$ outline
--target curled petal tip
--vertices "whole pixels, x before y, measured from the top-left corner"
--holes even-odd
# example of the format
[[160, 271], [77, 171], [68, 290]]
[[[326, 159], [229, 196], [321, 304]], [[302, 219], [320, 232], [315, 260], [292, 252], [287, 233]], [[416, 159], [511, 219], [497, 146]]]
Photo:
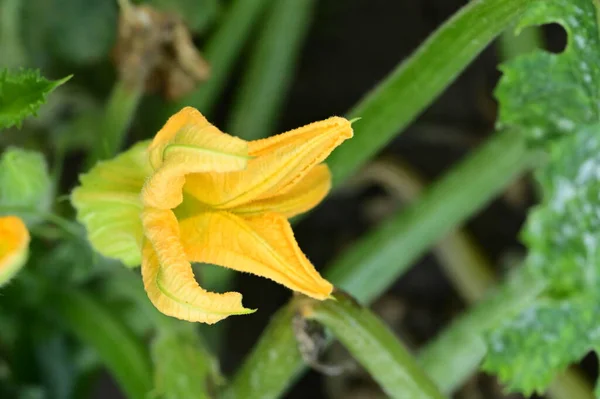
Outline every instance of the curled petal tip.
[[184, 176], [195, 173], [214, 172], [220, 173], [244, 170], [251, 158], [248, 153], [248, 145], [245, 141], [222, 132], [207, 121], [203, 115], [192, 107], [186, 107], [170, 118], [151, 143], [148, 156], [155, 172], [147, 181], [142, 196], [144, 205], [161, 209], [172, 209], [183, 201], [182, 192], [186, 180]]

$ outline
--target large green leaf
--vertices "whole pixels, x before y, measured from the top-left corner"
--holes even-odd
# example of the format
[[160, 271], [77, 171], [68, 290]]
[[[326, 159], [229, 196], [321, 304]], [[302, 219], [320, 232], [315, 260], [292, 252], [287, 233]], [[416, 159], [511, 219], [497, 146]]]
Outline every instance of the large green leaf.
[[530, 214], [522, 235], [529, 250], [525, 271], [547, 286], [542, 298], [512, 318], [508, 317], [488, 335], [489, 353], [484, 365], [485, 370], [497, 373], [510, 389], [527, 394], [544, 391], [554, 376], [598, 345], [600, 322], [598, 305], [600, 282], [600, 157], [600, 34], [596, 0], [549, 0], [536, 3], [524, 16], [518, 27], [556, 22], [563, 26], [568, 35], [568, 45], [563, 53], [556, 54], [540, 51], [515, 59], [502, 68], [504, 75], [497, 90], [500, 107], [499, 125], [521, 129], [533, 145], [548, 151], [549, 157], [536, 173], [542, 201]]

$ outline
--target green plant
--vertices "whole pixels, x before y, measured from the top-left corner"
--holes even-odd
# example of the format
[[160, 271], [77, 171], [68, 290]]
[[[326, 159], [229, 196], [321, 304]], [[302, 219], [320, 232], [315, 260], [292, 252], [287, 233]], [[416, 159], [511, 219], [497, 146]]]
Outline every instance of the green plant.
[[[296, 297], [276, 312], [250, 353], [228, 381], [220, 374], [217, 353], [227, 348], [226, 321], [203, 327], [162, 315], [147, 298], [138, 272], [96, 252], [121, 259], [130, 267], [158, 255], [141, 257], [140, 246], [150, 240], [139, 212], [164, 212], [139, 192], [159, 167], [147, 158], [145, 141], [113, 163], [107, 162], [81, 177], [88, 200], [76, 193], [72, 198], [80, 220], [65, 197], [74, 185], [66, 167], [75, 155], [88, 160], [75, 165], [78, 173], [120, 153], [132, 138], [149, 139], [147, 127], [165, 123], [166, 118], [189, 104], [210, 116], [221, 97], [247, 41], [251, 52], [228, 119], [232, 133], [253, 141], [271, 135], [318, 2], [301, 0], [269, 1], [176, 1], [120, 2], [121, 12], [142, 3], [155, 8], [158, 22], [169, 12], [180, 15], [174, 26], [207, 38], [202, 46], [213, 75], [171, 103], [144, 95], [153, 71], [144, 69], [151, 62], [164, 74], [164, 65], [186, 67], [185, 59], [163, 59], [189, 50], [186, 43], [147, 36], [161, 44], [132, 76], [145, 78], [132, 81], [129, 72], [114, 78], [105, 61], [116, 37], [123, 34], [114, 15], [118, 5], [92, 0], [96, 15], [88, 14], [80, 1], [69, 0], [60, 20], [43, 12], [47, 5], [26, 6], [17, 0], [0, 0], [0, 58], [9, 60], [0, 74], [0, 141], [5, 146], [0, 159], [0, 216], [17, 216], [33, 237], [27, 250], [13, 244], [13, 232], [0, 228], [0, 268], [9, 266], [11, 273], [0, 285], [0, 371], [0, 397], [43, 393], [49, 397], [84, 397], [90, 393], [90, 381], [104, 366], [128, 397], [203, 398], [280, 398], [309, 365], [320, 369], [320, 351], [337, 338], [390, 397], [439, 398], [452, 394], [479, 368], [497, 376], [508, 390], [528, 395], [547, 391], [554, 398], [599, 397], [577, 373], [565, 369], [599, 347], [600, 177], [600, 67], [600, 3], [596, 0], [483, 0], [470, 2], [433, 33], [417, 50], [347, 112], [355, 135], [328, 158], [333, 188], [339, 188], [430, 105], [491, 41], [508, 29], [525, 30], [520, 39], [510, 34], [502, 35], [502, 76], [495, 92], [499, 105], [497, 132], [411, 202], [358, 239], [332, 261], [322, 275], [337, 288], [325, 301], [330, 284], [323, 281], [314, 298]], [[540, 200], [528, 213], [521, 237], [528, 251], [523, 263], [481, 298], [485, 287], [495, 282], [488, 271], [452, 260], [453, 245], [447, 245], [438, 252], [449, 258], [458, 288], [468, 301], [477, 301], [432, 341], [413, 353], [368, 307], [424, 253], [470, 218], [515, 180], [532, 170]], [[197, 143], [184, 132], [160, 148], [160, 162], [210, 155], [225, 173], [244, 173], [250, 160], [260, 157], [231, 137], [226, 144]], [[567, 34], [567, 46], [559, 55], [544, 51], [539, 25], [558, 23]], [[258, 211], [250, 206], [265, 199], [256, 195], [230, 212], [258, 224], [256, 214], [271, 222], [268, 206], [286, 201], [281, 194]], [[196, 270], [206, 289], [230, 290], [234, 275], [205, 266]], [[284, 272], [255, 272], [312, 294], [303, 274], [292, 268]], [[197, 215], [219, 215], [227, 208], [207, 202], [194, 207]], [[192, 205], [174, 207], [176, 236]], [[211, 322], [227, 318], [228, 308], [211, 301]], [[268, 153], [292, 157], [294, 149], [273, 146]], [[194, 298], [178, 303], [177, 317], [196, 304]], [[309, 147], [318, 155], [305, 164], [314, 167], [327, 156]], [[41, 67], [46, 75], [70, 76], [51, 82], [32, 67]], [[93, 35], [85, 35], [77, 18], [84, 16]], [[156, 277], [156, 285], [178, 283], [178, 276], [171, 274], [167, 283]], [[454, 237], [468, 253], [470, 243], [461, 235]], [[159, 301], [178, 300], [162, 291]], [[237, 260], [237, 269], [253, 271], [251, 267]], [[334, 135], [328, 152], [342, 142]], [[467, 256], [472, 264], [484, 263], [472, 254]], [[238, 232], [232, 241], [246, 231], [221, 228], [226, 232]], [[81, 111], [64, 118], [63, 109]], [[228, 191], [211, 185], [216, 196]], [[94, 86], [108, 100], [98, 101]], [[273, 265], [284, 264], [275, 252]], [[299, 153], [304, 141], [293, 144]], [[349, 122], [335, 122], [350, 130]]]

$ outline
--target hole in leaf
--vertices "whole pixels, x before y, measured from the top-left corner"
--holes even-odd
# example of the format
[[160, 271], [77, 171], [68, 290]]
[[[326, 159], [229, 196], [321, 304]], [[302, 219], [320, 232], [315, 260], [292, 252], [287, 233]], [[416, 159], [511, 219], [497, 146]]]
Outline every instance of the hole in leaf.
[[565, 49], [567, 45], [567, 34], [565, 30], [561, 25], [556, 23], [551, 23], [553, 24], [543, 25], [543, 31], [546, 43], [546, 49], [551, 52], [557, 54], [562, 53]]

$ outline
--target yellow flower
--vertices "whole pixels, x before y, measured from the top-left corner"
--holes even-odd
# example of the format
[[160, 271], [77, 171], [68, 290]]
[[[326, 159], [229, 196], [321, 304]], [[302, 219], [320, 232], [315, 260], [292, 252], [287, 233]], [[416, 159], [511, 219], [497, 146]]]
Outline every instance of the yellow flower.
[[[245, 314], [253, 311], [242, 307], [242, 295], [234, 291], [222, 294], [208, 292], [200, 287], [194, 278], [190, 262], [210, 263], [269, 278], [293, 290], [317, 299], [326, 299], [331, 293], [333, 286], [321, 277], [297, 245], [288, 218], [311, 209], [325, 197], [330, 187], [330, 172], [322, 162], [341, 143], [352, 136], [351, 122], [336, 116], [268, 139], [248, 142], [221, 132], [193, 108], [185, 108], [167, 121], [147, 149], [147, 161], [141, 161], [139, 148], [116, 159], [100, 165], [82, 180], [82, 186], [72, 196], [79, 213], [78, 217], [89, 227], [91, 240], [102, 253], [128, 260], [129, 265], [140, 258], [130, 250], [137, 244], [141, 246], [142, 274], [146, 290], [153, 304], [164, 313], [185, 320], [214, 323], [233, 314]], [[112, 236], [117, 226], [126, 227], [125, 244], [121, 246]], [[140, 202], [133, 201], [132, 188], [144, 181]], [[133, 225], [130, 220], [135, 213], [141, 215], [141, 226]], [[141, 171], [137, 176], [132, 176], [131, 167]], [[112, 227], [102, 229], [102, 220]], [[122, 176], [114, 176], [122, 170]]]
[[25, 225], [21, 219], [15, 216], [5, 216], [0, 218], [0, 286], [9, 281], [18, 271], [24, 264], [27, 258], [28, 252], [28, 247], [30, 239], [29, 233]]

